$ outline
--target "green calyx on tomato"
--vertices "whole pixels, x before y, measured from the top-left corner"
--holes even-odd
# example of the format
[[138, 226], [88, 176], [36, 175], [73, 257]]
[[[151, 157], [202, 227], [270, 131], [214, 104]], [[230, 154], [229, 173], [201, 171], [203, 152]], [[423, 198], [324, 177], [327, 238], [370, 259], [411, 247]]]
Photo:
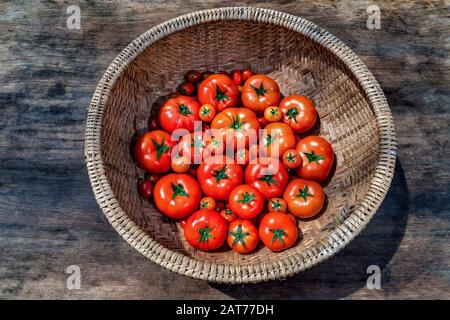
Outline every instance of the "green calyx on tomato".
[[317, 164], [319, 160], [323, 160], [326, 158], [322, 156], [314, 153], [314, 151], [311, 151], [311, 153], [303, 153], [306, 155], [308, 162], [312, 163], [313, 162], [317, 162]]
[[271, 108], [270, 111], [270, 115], [273, 116], [277, 115], [278, 114], [278, 110], [274, 108]]
[[209, 240], [209, 239], [213, 239], [214, 237], [211, 233], [211, 231], [215, 228], [213, 227], [209, 228], [207, 224], [204, 228], [198, 228], [198, 231], [200, 235], [199, 242], [205, 242]]
[[185, 116], [189, 114], [193, 114], [194, 113], [190, 110], [191, 109], [183, 104], [179, 104], [178, 109], [179, 113]]
[[273, 209], [277, 209], [281, 208], [281, 204], [279, 200], [275, 201], [276, 202], [272, 201], [271, 200], [272, 205], [271, 205]]
[[189, 196], [187, 192], [186, 192], [181, 184], [177, 184], [171, 183], [172, 189], [173, 191], [172, 200], [176, 198], [178, 196], [183, 196], [189, 198]]
[[205, 107], [205, 109], [204, 107], [201, 111], [201, 115], [204, 116], [208, 116], [210, 113], [211, 109]]
[[295, 196], [303, 198], [305, 202], [307, 201], [307, 197], [309, 196], [313, 196], [313, 194], [308, 193], [308, 187], [309, 186], [305, 185], [304, 189], [299, 189], [299, 193]]
[[299, 113], [299, 111], [295, 108], [290, 108], [286, 113], [286, 114], [288, 118], [288, 120], [292, 120], [293, 119], [296, 123], [297, 121], [297, 119], [296, 118]]
[[250, 204], [251, 202], [255, 200], [255, 194], [253, 193], [246, 192], [242, 194], [242, 199], [237, 201], [237, 202], [242, 203]]
[[235, 233], [230, 231], [229, 234], [233, 236], [234, 240], [233, 239], [232, 247], [234, 247], [239, 243], [241, 243], [245, 248], [245, 242], [244, 240], [248, 235], [249, 237], [250, 233], [244, 232], [242, 232], [242, 226], [240, 223]]
[[214, 173], [211, 175], [216, 178], [216, 183], [218, 183], [223, 179], [229, 178], [225, 171], [226, 171], [227, 167], [226, 163], [220, 170], [214, 170]]
[[271, 184], [278, 185], [274, 179], [273, 176], [275, 175], [264, 175], [262, 176], [257, 180], [262, 181], [264, 181], [269, 187]]
[[266, 147], [272, 144], [273, 143], [273, 139], [274, 139], [271, 134], [267, 134], [267, 136], [265, 138], [266, 142], [265, 140], [265, 144], [264, 146]]
[[272, 243], [273, 243], [277, 240], [279, 240], [283, 245], [284, 243], [283, 237], [287, 235], [285, 231], [281, 228], [277, 228], [279, 229], [270, 229], [269, 231], [273, 233]]
[[219, 87], [220, 86], [216, 86], [216, 93], [215, 100], [216, 100], [220, 102], [221, 101], [227, 100], [231, 100], [230, 97], [227, 96], [225, 91], [221, 91]]
[[231, 210], [227, 208], [226, 210], [225, 208], [225, 214], [227, 215], [231, 215], [232, 214], [232, 210]]
[[156, 150], [156, 157], [158, 161], [162, 155], [170, 149], [170, 147], [164, 144], [164, 136], [160, 145], [155, 139], [151, 138], [151, 140], [153, 143]]
[[295, 154], [290, 153], [286, 156], [288, 157], [286, 158], [288, 162], [293, 163], [291, 162], [295, 162], [295, 156], [296, 158]]
[[255, 89], [255, 91], [258, 96], [262, 96], [268, 91], [263, 87], [263, 83], [262, 81], [259, 88], [258, 88], [252, 85], [249, 86], [251, 86], [254, 91]]
[[201, 208], [204, 209], [208, 207], [209, 203], [208, 201], [202, 201], [200, 205]]
[[194, 137], [192, 142], [191, 147], [194, 147], [194, 149], [199, 149], [205, 146], [201, 137], [197, 137], [197, 138]]
[[239, 115], [236, 115], [236, 118], [233, 118], [233, 122], [230, 127], [231, 128], [235, 130], [241, 130], [241, 129], [243, 125], [246, 121], [245, 120], [241, 122], [240, 123]]

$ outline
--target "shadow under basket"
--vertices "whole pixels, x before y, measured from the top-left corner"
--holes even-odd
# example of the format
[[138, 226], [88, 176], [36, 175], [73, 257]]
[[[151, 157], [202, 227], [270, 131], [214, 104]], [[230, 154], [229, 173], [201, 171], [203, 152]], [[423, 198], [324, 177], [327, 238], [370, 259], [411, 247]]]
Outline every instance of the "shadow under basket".
[[[325, 30], [302, 18], [270, 10], [253, 8], [222, 8], [197, 12], [179, 17], [152, 28], [135, 40], [121, 52], [108, 69], [99, 83], [89, 108], [85, 138], [85, 155], [90, 179], [97, 201], [110, 223], [129, 244], [149, 259], [172, 271], [195, 278], [224, 283], [245, 283], [284, 278], [315, 265], [337, 252], [352, 240], [366, 225], [379, 207], [390, 185], [394, 171], [396, 152], [396, 142], [393, 120], [385, 96], [370, 71], [348, 47]], [[274, 253], [261, 246], [253, 254], [241, 255], [226, 249], [210, 253], [197, 251], [188, 245], [178, 224], [167, 219], [148, 202], [140, 198], [137, 191], [137, 180], [144, 174], [133, 162], [130, 150], [130, 144], [136, 131], [146, 129], [149, 115], [156, 112], [162, 98], [173, 92], [186, 72], [190, 70], [228, 70], [249, 68], [258, 73], [267, 74], [278, 82], [284, 95], [299, 93], [310, 97], [315, 103], [320, 119], [320, 134], [332, 143], [336, 156], [336, 168], [332, 178], [325, 188], [327, 199], [326, 209], [317, 218], [299, 222], [301, 237], [295, 246], [280, 253]]]

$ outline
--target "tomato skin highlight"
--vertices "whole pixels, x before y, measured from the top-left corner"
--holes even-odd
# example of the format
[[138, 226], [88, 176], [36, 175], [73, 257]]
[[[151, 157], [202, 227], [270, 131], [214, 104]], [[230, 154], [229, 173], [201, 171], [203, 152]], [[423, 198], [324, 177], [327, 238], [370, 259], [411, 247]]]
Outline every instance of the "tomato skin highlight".
[[317, 112], [313, 103], [310, 99], [304, 96], [300, 95], [291, 95], [284, 98], [280, 103], [279, 107], [281, 112], [283, 116], [283, 122], [288, 124], [292, 128], [295, 133], [303, 133], [308, 131], [313, 128], [317, 120]]
[[134, 147], [134, 157], [139, 168], [151, 173], [164, 173], [169, 171], [171, 167], [171, 161], [170, 150], [174, 147], [176, 142], [171, 140], [171, 136], [166, 132], [159, 130], [155, 130], [144, 134], [138, 138]]
[[239, 217], [243, 219], [251, 219], [257, 216], [263, 210], [264, 206], [264, 198], [262, 194], [255, 188], [251, 186], [243, 184], [236, 187], [232, 190], [229, 196], [228, 207]]
[[234, 159], [227, 158], [226, 156], [222, 156], [213, 156], [208, 158], [200, 164], [197, 173], [197, 177], [202, 190], [205, 195], [213, 198], [217, 201], [227, 201], [230, 193], [236, 186], [242, 184], [243, 178], [243, 171], [241, 166], [235, 163]]
[[209, 76], [201, 82], [199, 86], [197, 91], [199, 100], [202, 105], [206, 104], [210, 104], [214, 106], [216, 110], [220, 112], [226, 108], [234, 107], [237, 103], [238, 99], [239, 91], [237, 87], [231, 79], [227, 76], [223, 74], [214, 74]]
[[239, 253], [243, 254], [251, 252], [255, 249], [259, 242], [259, 234], [258, 230], [254, 224], [248, 220], [238, 219], [229, 224], [228, 228], [228, 232], [227, 243], [233, 250]]
[[177, 129], [187, 129], [190, 133], [194, 131], [194, 121], [200, 121], [199, 114], [200, 104], [191, 97], [180, 95], [181, 96], [167, 100], [161, 107], [158, 115], [159, 123], [163, 129], [169, 133], [171, 133]]
[[330, 173], [334, 162], [334, 152], [330, 143], [322, 137], [316, 136], [308, 136], [298, 142], [296, 149], [302, 157], [302, 165], [296, 170], [299, 177], [307, 180], [322, 181], [326, 179]]
[[317, 182], [304, 180], [305, 179], [294, 179], [289, 183], [284, 192], [283, 197], [288, 206], [289, 212], [300, 218], [311, 218], [318, 214], [323, 207], [325, 200], [325, 194], [321, 186]]
[[244, 82], [248, 80], [248, 79], [254, 75], [254, 74], [251, 70], [247, 69], [242, 71], [242, 79]]
[[226, 240], [228, 227], [226, 222], [219, 213], [213, 210], [200, 210], [193, 213], [188, 219], [184, 228], [185, 237], [189, 244], [195, 248], [202, 251], [211, 251], [220, 248], [225, 241]]
[[202, 78], [202, 73], [196, 70], [192, 70], [188, 72], [187, 72], [184, 77], [186, 81], [190, 82], [195, 84], [195, 83], [199, 82]]
[[280, 100], [280, 90], [278, 85], [276, 81], [264, 75], [254, 75], [245, 81], [243, 90], [241, 94], [241, 98], [243, 105], [247, 108], [252, 110], [258, 114], [263, 114], [266, 108], [272, 106], [277, 106]]
[[293, 246], [296, 242], [298, 235], [298, 230], [297, 225], [293, 223], [291, 218], [287, 214], [275, 212], [272, 212], [265, 214], [261, 221], [259, 228], [259, 235], [262, 242], [272, 251], [277, 252], [287, 249]]

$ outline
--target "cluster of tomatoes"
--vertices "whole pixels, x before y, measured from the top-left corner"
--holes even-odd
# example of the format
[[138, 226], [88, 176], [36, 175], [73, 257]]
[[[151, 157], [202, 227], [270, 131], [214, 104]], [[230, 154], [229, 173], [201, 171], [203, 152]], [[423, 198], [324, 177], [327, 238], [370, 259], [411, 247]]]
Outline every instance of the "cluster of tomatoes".
[[161, 213], [178, 221], [183, 228], [187, 242], [198, 250], [208, 251], [219, 249], [226, 241], [230, 248], [240, 253], [253, 252], [260, 241], [272, 251], [280, 251], [295, 245], [299, 234], [297, 220], [314, 217], [323, 209], [325, 198], [325, 193], [320, 183], [329, 176], [334, 160], [334, 154], [331, 144], [322, 137], [309, 134], [317, 123], [318, 114], [313, 103], [309, 98], [298, 94], [282, 97], [278, 83], [266, 75], [255, 74], [250, 70], [233, 70], [230, 74], [223, 72], [218, 73], [190, 71], [176, 93], [171, 94], [159, 109], [159, 113], [149, 119], [149, 131], [139, 137], [133, 147], [133, 155], [137, 165], [146, 172], [146, 177], [139, 182], [139, 191], [142, 197], [151, 200]]

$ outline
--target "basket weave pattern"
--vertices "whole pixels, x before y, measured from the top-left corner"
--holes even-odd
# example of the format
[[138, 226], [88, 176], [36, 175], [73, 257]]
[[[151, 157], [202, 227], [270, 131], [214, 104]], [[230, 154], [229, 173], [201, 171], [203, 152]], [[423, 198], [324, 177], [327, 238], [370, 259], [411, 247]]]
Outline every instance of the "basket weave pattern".
[[[128, 45], [111, 64], [98, 85], [89, 108], [85, 137], [85, 155], [89, 176], [96, 199], [110, 223], [127, 242], [149, 259], [172, 271], [192, 277], [216, 282], [235, 283], [255, 282], [286, 277], [315, 265], [339, 251], [363, 229], [379, 207], [389, 187], [394, 171], [396, 148], [394, 124], [386, 99], [379, 85], [365, 65], [347, 46], [323, 29], [304, 19], [271, 10], [251, 8], [221, 8], [188, 14], [166, 22], [151, 29]], [[185, 72], [192, 69], [219, 71], [233, 68], [250, 68], [257, 72], [267, 74], [278, 82], [283, 94], [300, 93], [311, 97], [315, 103], [321, 120], [319, 133], [331, 142], [336, 154], [336, 168], [332, 179], [325, 188], [328, 197], [325, 211], [318, 218], [300, 222], [301, 240], [295, 247], [280, 253], [273, 253], [262, 247], [250, 255], [240, 255], [228, 250], [211, 253], [196, 251], [186, 243], [178, 225], [166, 219], [149, 203], [139, 198], [136, 187], [138, 178], [144, 174], [133, 162], [130, 151], [130, 143], [136, 131], [146, 128], [148, 116], [158, 108], [164, 96], [172, 92]]]

